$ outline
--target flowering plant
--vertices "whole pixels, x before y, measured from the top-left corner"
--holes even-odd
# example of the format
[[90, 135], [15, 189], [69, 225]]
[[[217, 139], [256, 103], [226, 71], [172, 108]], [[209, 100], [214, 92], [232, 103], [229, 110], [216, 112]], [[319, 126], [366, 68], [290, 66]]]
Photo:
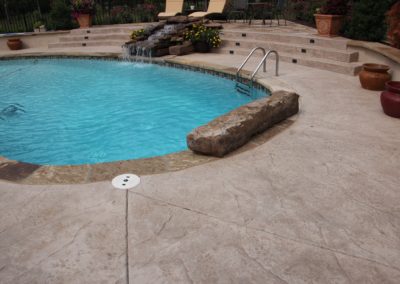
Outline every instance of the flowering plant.
[[139, 29], [141, 30], [136, 30], [131, 33], [131, 38], [132, 40], [136, 40], [139, 36], [140, 37], [144, 36], [144, 29]]
[[219, 47], [221, 43], [221, 38], [220, 40], [219, 32], [217, 29], [209, 28], [205, 27], [204, 24], [193, 24], [191, 29], [187, 31], [184, 35], [185, 40], [189, 40], [193, 43], [200, 42], [205, 42], [211, 46], [212, 47]]
[[74, 13], [86, 13], [91, 14], [94, 12], [95, 8], [95, 1], [93, 0], [71, 0], [72, 9]]
[[323, 5], [319, 12], [323, 14], [332, 15], [347, 15], [348, 5], [349, 0], [328, 0], [324, 6]]

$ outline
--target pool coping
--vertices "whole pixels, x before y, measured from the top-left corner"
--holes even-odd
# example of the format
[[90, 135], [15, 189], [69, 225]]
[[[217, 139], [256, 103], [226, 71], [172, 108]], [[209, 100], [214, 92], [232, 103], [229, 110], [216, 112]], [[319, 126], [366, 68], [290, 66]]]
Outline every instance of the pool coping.
[[[177, 171], [221, 159], [214, 157], [196, 154], [189, 150], [185, 150], [179, 152], [148, 158], [93, 164], [56, 166], [38, 165], [11, 160], [4, 157], [0, 156], [0, 180], [16, 183], [33, 185], [54, 184], [83, 184], [110, 180], [117, 175], [125, 173], [134, 173], [138, 175], [149, 175]], [[236, 75], [236, 70], [225, 66], [199, 61], [194, 61], [179, 57], [173, 56], [167, 56], [162, 58], [146, 59], [137, 59], [132, 61], [149, 63], [154, 64], [206, 73], [230, 79], [234, 79]], [[252, 149], [264, 143], [291, 125], [296, 120], [297, 114], [289, 119], [282, 122], [265, 132], [253, 137], [250, 142], [223, 158], [225, 158]], [[109, 54], [105, 55], [93, 54], [38, 54], [23, 54], [12, 56], [0, 57], [0, 60], [8, 60], [25, 58], [29, 59], [36, 58], [75, 58], [115, 60], [123, 60], [119, 54]], [[275, 77], [267, 78], [262, 78], [256, 77], [256, 87], [271, 91], [271, 97], [276, 93], [280, 91], [294, 92], [295, 91]], [[244, 72], [244, 77], [248, 76], [251, 72]]]

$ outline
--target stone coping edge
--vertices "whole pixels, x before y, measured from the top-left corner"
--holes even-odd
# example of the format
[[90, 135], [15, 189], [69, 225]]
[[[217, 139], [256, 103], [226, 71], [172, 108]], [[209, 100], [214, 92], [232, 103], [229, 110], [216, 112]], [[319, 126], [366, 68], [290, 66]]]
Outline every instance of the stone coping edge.
[[[188, 150], [149, 158], [120, 161], [86, 165], [72, 165], [58, 166], [38, 165], [10, 160], [0, 156], [0, 180], [22, 184], [36, 185], [53, 184], [84, 184], [110, 180], [117, 175], [129, 172], [139, 175], [149, 175], [182, 170], [219, 159], [214, 157], [196, 154]], [[168, 56], [163, 58], [152, 59], [150, 63], [149, 59], [132, 60], [135, 61], [162, 65], [164, 66], [208, 73], [208, 74], [227, 78], [234, 79], [237, 71], [234, 68], [197, 61], [192, 61], [172, 56]], [[116, 54], [101, 55], [97, 54], [92, 55], [88, 54], [69, 55], [63, 54], [59, 55], [39, 54], [23, 54], [15, 56], [0, 57], [0, 60], [26, 59], [43, 58], [78, 58], [104, 60], [124, 60]], [[295, 120], [286, 120], [270, 130], [253, 137], [248, 143], [231, 154], [234, 155], [254, 148], [264, 143], [291, 125]], [[283, 91], [294, 92], [276, 78], [273, 79], [256, 79], [255, 87], [266, 90], [271, 90], [271, 98], [276, 92]], [[243, 77], [247, 77], [249, 73], [245, 73]]]
[[45, 35], [43, 36], [49, 35], [47, 36], [62, 34], [67, 34], [71, 32], [68, 30], [63, 30], [61, 31], [54, 31], [38, 32], [40, 33], [34, 32], [28, 32], [18, 33], [2, 34], [0, 35], [0, 39], [3, 38], [16, 38], [23, 37], [32, 36]]
[[398, 64], [400, 64], [400, 50], [384, 44], [376, 42], [370, 42], [354, 40], [349, 40], [347, 44], [348, 47], [360, 47], [372, 51], [385, 57], [393, 61]]

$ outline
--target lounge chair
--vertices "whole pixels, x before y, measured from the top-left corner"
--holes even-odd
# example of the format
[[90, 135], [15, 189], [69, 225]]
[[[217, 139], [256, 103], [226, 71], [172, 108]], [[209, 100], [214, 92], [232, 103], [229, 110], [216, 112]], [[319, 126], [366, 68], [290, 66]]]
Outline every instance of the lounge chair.
[[166, 18], [178, 15], [178, 14], [182, 13], [184, 0], [166, 0], [166, 7], [165, 12], [162, 12], [158, 14], [158, 18]]
[[196, 12], [189, 14], [189, 17], [192, 17], [201, 18], [211, 14], [222, 14], [224, 10], [227, 0], [210, 0], [207, 11], [205, 12]]

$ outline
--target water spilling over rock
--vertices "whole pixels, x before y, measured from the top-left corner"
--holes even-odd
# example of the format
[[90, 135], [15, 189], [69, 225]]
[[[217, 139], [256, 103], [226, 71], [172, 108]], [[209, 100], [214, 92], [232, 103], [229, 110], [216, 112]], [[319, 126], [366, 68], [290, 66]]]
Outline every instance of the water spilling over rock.
[[175, 16], [177, 17], [172, 17], [165, 21], [162, 21], [152, 25], [147, 26], [144, 30], [134, 32], [132, 41], [126, 43], [122, 46], [123, 50], [123, 59], [128, 59], [132, 56], [154, 57], [158, 57], [170, 54], [179, 55], [187, 54], [193, 51], [193, 48], [190, 41], [184, 41], [184, 34], [192, 25], [201, 23], [203, 20], [194, 18], [190, 18], [186, 16]]

